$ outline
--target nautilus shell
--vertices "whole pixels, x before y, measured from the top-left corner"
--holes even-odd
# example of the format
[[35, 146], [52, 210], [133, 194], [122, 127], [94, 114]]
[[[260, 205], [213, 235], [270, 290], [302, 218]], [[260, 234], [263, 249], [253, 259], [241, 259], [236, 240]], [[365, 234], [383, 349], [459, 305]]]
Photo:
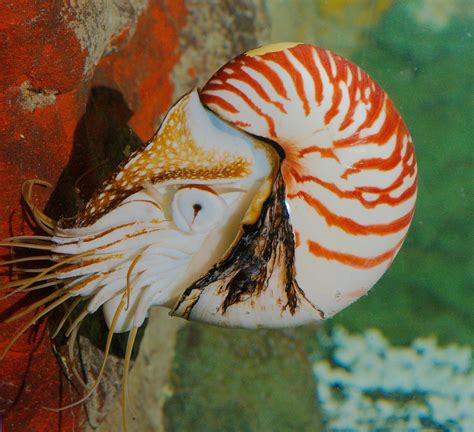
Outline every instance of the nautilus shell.
[[297, 43], [268, 45], [237, 56], [214, 74], [203, 88], [186, 94], [170, 109], [157, 133], [144, 147], [133, 153], [101, 187], [74, 220], [61, 221], [52, 227], [48, 246], [56, 265], [28, 285], [61, 281], [62, 289], [51, 294], [52, 307], [69, 298], [78, 296], [86, 301], [85, 315], [101, 308], [112, 332], [122, 332], [141, 326], [152, 306], [168, 307], [171, 315], [226, 326], [249, 327], [287, 327], [330, 317], [366, 293], [390, 266], [406, 235], [414, 212], [417, 182], [416, 162], [410, 134], [388, 95], [360, 68], [328, 50]]

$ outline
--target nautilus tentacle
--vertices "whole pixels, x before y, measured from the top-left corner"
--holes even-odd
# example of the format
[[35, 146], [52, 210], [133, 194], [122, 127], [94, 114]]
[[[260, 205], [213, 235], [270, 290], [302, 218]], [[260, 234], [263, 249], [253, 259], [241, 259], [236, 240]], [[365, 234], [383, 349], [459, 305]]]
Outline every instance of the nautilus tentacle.
[[101, 308], [113, 333], [139, 328], [153, 305], [168, 307], [173, 315], [228, 326], [253, 327], [286, 327], [329, 317], [367, 292], [390, 265], [405, 238], [414, 210], [416, 195], [416, 162], [411, 139], [403, 120], [384, 91], [361, 68], [326, 50], [303, 44], [275, 44], [249, 51], [224, 65], [199, 92], [195, 90], [184, 96], [171, 108], [157, 133], [145, 146], [131, 155], [93, 196], [76, 218], [55, 224], [34, 208], [34, 213], [52, 237], [13, 241], [4, 244], [49, 251], [54, 264], [33, 277], [3, 287], [19, 292], [46, 287], [57, 281], [63, 288], [32, 307], [49, 303], [50, 310], [71, 297], [81, 297], [88, 303], [78, 319]]
[[[283, 150], [285, 155], [281, 167], [283, 193], [276, 190], [273, 196], [280, 212], [288, 212], [292, 233], [278, 234], [282, 236], [268, 262], [275, 272], [265, 278], [265, 285], [254, 288], [251, 275], [238, 287], [231, 278], [206, 278], [187, 291], [175, 312], [196, 319], [233, 325], [254, 326], [276, 326], [296, 324], [332, 315], [367, 292], [391, 264], [405, 237], [414, 212], [417, 182], [416, 162], [410, 135], [401, 117], [384, 91], [360, 68], [339, 56], [323, 49], [303, 44], [276, 44], [250, 51], [236, 58], [221, 68], [202, 89], [201, 99], [205, 105], [231, 124], [256, 136], [271, 140]], [[237, 278], [244, 279], [242, 269], [236, 269]]]

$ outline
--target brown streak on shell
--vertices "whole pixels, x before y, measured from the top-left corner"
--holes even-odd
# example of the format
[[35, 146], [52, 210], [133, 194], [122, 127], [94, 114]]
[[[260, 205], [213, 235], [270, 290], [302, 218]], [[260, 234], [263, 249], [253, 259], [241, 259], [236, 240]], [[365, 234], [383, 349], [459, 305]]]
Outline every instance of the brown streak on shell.
[[255, 224], [243, 225], [243, 234], [227, 257], [217, 264], [203, 277], [186, 289], [171, 314], [187, 303], [183, 316], [188, 319], [193, 308], [208, 285], [220, 281], [219, 295], [225, 296], [219, 311], [224, 315], [229, 307], [235, 304], [249, 301], [252, 308], [252, 301], [268, 288], [268, 282], [277, 267], [281, 269], [279, 277], [279, 288], [283, 291], [287, 302], [279, 302], [282, 314], [287, 308], [293, 316], [299, 307], [301, 301], [305, 300], [323, 317], [323, 313], [309, 301], [295, 280], [294, 259], [295, 242], [292, 228], [289, 223], [289, 217], [286, 206], [285, 197], [285, 185], [282, 176], [278, 173], [274, 183], [271, 195], [264, 203], [260, 217]]

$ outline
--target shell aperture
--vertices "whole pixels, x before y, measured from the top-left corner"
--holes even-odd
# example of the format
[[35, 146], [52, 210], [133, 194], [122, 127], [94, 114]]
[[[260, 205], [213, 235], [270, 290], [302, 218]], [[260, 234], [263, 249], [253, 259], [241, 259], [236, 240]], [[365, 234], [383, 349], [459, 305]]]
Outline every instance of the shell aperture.
[[413, 214], [416, 196], [416, 161], [410, 135], [401, 117], [384, 91], [361, 68], [326, 50], [302, 43], [269, 45], [243, 54], [223, 66], [199, 92], [195, 90], [181, 98], [169, 111], [156, 135], [142, 148], [132, 154], [100, 188], [73, 221], [60, 221], [53, 227], [49, 245], [55, 263], [49, 276], [63, 285], [62, 293], [85, 299], [87, 314], [103, 308], [105, 318], [113, 333], [141, 326], [151, 306], [169, 307], [172, 315], [226, 326], [245, 327], [285, 327], [330, 317], [366, 293], [387, 269], [403, 243]]

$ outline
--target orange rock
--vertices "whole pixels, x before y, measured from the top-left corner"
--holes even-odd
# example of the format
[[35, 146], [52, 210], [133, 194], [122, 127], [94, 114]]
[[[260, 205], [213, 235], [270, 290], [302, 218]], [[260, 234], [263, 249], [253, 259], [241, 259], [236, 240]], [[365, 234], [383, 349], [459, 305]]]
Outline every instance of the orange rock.
[[[143, 141], [150, 137], [160, 117], [170, 104], [173, 90], [170, 74], [180, 55], [178, 37], [186, 16], [184, 1], [152, 1], [145, 7], [146, 2], [130, 0], [127, 11], [115, 9], [108, 1], [102, 8], [91, 8], [102, 2], [62, 2], [18, 0], [8, 0], [0, 6], [0, 135], [0, 179], [2, 186], [0, 213], [1, 236], [27, 234], [32, 231], [24, 224], [20, 206], [19, 193], [22, 182], [29, 178], [40, 178], [55, 184], [64, 176], [63, 169], [68, 166], [70, 176], [79, 175], [96, 160], [97, 149], [87, 133], [80, 133], [91, 89], [98, 86], [109, 91], [103, 92], [103, 104], [108, 106], [108, 113], [126, 126], [126, 121]], [[18, 340], [0, 366], [0, 414], [6, 431], [59, 431], [82, 430], [86, 420], [81, 408], [60, 412], [46, 411], [43, 407], [59, 407], [78, 397], [62, 374], [58, 360], [52, 350], [45, 322], [41, 322]], [[6, 345], [12, 336], [29, 317], [6, 325], [1, 322], [15, 309], [28, 304], [33, 300], [16, 296], [0, 303], [0, 349]], [[98, 118], [89, 125], [95, 134], [108, 133], [107, 119]], [[108, 28], [103, 25], [105, 13], [116, 18]], [[79, 152], [81, 158], [70, 159], [71, 154]], [[57, 207], [56, 216], [65, 210]]]

